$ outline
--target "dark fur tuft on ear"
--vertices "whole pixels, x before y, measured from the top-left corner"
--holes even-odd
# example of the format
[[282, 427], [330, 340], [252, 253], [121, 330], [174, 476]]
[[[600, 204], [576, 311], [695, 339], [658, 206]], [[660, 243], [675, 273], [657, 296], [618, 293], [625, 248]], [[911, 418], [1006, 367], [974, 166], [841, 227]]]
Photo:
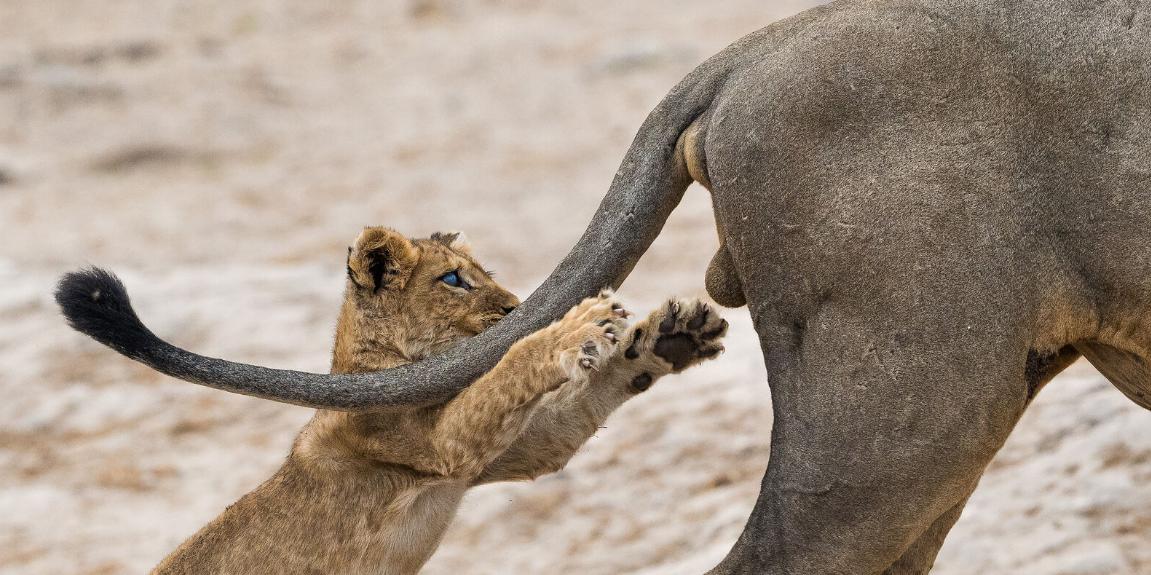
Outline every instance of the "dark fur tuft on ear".
[[464, 253], [471, 254], [471, 248], [468, 239], [463, 232], [456, 231], [452, 232], [438, 232], [434, 233], [430, 236], [430, 240], [441, 244], [453, 250]]
[[450, 247], [460, 236], [460, 232], [435, 232], [430, 237], [431, 240]]
[[388, 283], [385, 279], [385, 276], [391, 276], [399, 273], [389, 268], [389, 264], [391, 257], [387, 249], [379, 249], [368, 253], [364, 256], [368, 261], [368, 272], [372, 279], [375, 292]]
[[64, 275], [59, 282], [55, 294], [55, 298], [70, 326], [129, 357], [139, 357], [139, 352], [158, 342], [156, 336], [142, 324], [132, 307], [127, 291], [122, 283], [113, 273], [93, 267]]
[[357, 288], [370, 290], [374, 294], [382, 289], [393, 290], [403, 289], [419, 257], [417, 249], [410, 240], [391, 229], [379, 227], [370, 227], [364, 229], [350, 251], [347, 263], [349, 279]]

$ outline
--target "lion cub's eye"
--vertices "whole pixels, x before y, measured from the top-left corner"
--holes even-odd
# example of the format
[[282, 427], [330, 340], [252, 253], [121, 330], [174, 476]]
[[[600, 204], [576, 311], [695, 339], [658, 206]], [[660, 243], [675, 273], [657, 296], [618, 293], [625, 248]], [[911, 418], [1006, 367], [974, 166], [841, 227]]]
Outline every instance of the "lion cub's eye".
[[444, 283], [452, 287], [461, 287], [465, 289], [470, 289], [471, 287], [468, 283], [461, 278], [457, 269], [440, 276], [440, 280]]

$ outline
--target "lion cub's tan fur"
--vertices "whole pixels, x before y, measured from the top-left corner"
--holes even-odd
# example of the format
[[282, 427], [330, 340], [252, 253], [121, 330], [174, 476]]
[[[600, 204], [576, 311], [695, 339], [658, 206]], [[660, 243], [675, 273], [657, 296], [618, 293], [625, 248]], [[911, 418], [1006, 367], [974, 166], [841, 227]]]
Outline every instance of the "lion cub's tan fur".
[[[299, 435], [282, 469], [185, 542], [156, 568], [155, 573], [338, 573], [415, 574], [434, 551], [467, 488], [490, 481], [530, 479], [562, 468], [612, 411], [662, 375], [715, 355], [726, 323], [696, 302], [671, 302], [631, 329], [626, 328], [623, 309], [608, 293], [584, 301], [557, 322], [515, 344], [495, 368], [449, 402], [426, 408], [399, 408], [369, 413], [319, 411]], [[410, 240], [387, 228], [366, 228], [349, 252], [347, 288], [337, 327], [332, 372], [375, 371], [415, 361], [485, 329], [519, 304], [517, 298], [494, 282], [455, 234], [437, 234], [427, 240]], [[452, 271], [468, 285], [452, 288], [441, 279]], [[616, 354], [617, 342], [627, 352]]]

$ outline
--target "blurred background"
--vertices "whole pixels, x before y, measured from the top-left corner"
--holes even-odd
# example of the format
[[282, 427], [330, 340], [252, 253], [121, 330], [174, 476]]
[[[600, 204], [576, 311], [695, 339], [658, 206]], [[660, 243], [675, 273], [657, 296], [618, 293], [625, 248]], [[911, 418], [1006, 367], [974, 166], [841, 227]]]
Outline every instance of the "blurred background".
[[[113, 574], [145, 572], [181, 541], [276, 469], [311, 411], [214, 391], [159, 376], [66, 329], [50, 297], [61, 272], [91, 263], [115, 269], [126, 282], [145, 321], [171, 341], [210, 355], [285, 368], [325, 372], [343, 283], [345, 248], [365, 224], [384, 224], [418, 237], [442, 230], [466, 230], [482, 261], [522, 297], [540, 282], [584, 230], [640, 122], [666, 91], [699, 62], [748, 32], [821, 2], [534, 0], [201, 0], [0, 0], [0, 544], [0, 572], [18, 574]], [[771, 408], [759, 351], [745, 309], [725, 311], [733, 326], [726, 355], [705, 367], [667, 379], [619, 411], [564, 472], [530, 483], [474, 489], [426, 573], [699, 574], [717, 562], [738, 536], [767, 463]], [[991, 468], [941, 554], [936, 573], [1148, 573], [1151, 565], [1151, 415], [1135, 407], [1086, 365], [1076, 365], [1043, 392]], [[694, 187], [622, 292], [634, 309], [647, 311], [668, 295], [703, 295], [702, 276], [716, 243], [707, 191]]]

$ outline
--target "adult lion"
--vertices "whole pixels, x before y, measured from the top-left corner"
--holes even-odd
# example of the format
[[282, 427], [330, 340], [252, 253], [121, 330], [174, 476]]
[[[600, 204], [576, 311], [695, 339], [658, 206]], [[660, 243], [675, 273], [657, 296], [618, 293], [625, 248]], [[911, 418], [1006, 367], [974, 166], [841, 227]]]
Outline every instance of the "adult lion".
[[985, 468], [1039, 388], [1081, 354], [1138, 404], [1151, 407], [1151, 19], [1148, 0], [843, 0], [781, 22], [746, 37], [698, 67], [669, 94], [643, 124], [608, 194], [583, 237], [546, 283], [505, 321], [449, 353], [407, 366], [370, 375], [321, 375], [271, 370], [205, 358], [171, 346], [133, 346], [133, 340], [105, 342], [166, 373], [215, 387], [317, 407], [354, 410], [389, 404], [427, 404], [445, 400], [495, 364], [508, 347], [605, 285], [618, 286], [659, 232], [663, 222], [693, 178], [711, 188], [722, 245], [708, 273], [708, 289], [722, 304], [747, 304], [762, 342], [775, 414], [771, 458], [760, 496], [742, 536], [714, 573], [917, 573], [926, 571]]

